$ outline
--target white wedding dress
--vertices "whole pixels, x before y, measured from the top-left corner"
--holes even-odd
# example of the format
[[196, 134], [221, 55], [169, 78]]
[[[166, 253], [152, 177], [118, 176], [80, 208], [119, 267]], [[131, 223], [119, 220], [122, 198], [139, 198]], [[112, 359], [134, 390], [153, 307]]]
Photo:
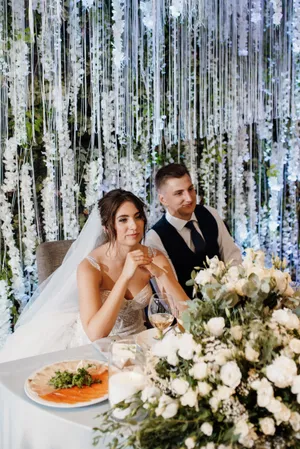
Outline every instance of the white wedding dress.
[[[77, 240], [73, 243], [62, 264], [42, 285], [21, 314], [17, 323], [15, 332], [9, 336], [3, 348], [0, 352], [0, 363], [13, 360], [84, 345], [91, 343], [84, 331], [80, 320], [76, 273], [78, 264], [85, 258], [100, 269], [96, 261], [88, 255], [93, 249], [105, 242], [98, 210], [95, 208]], [[143, 310], [147, 305], [152, 294], [151, 286], [147, 284], [131, 301], [124, 298], [117, 320], [109, 336], [117, 335], [123, 337], [141, 332], [145, 329], [144, 324]], [[110, 290], [100, 289], [102, 304], [106, 301], [109, 295]]]

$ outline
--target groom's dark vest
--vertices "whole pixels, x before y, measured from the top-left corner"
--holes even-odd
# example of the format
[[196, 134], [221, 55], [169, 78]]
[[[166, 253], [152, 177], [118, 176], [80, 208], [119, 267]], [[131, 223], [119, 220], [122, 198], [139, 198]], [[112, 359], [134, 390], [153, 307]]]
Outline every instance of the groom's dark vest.
[[175, 268], [179, 282], [190, 298], [192, 298], [192, 294], [193, 288], [185, 285], [187, 280], [191, 279], [191, 273], [196, 265], [198, 267], [203, 267], [207, 255], [210, 259], [216, 255], [220, 257], [218, 241], [218, 226], [216, 221], [212, 214], [203, 206], [197, 205], [195, 210], [195, 214], [206, 244], [203, 252], [196, 254], [189, 248], [174, 226], [173, 226], [166, 220], [165, 215], [154, 225], [152, 229], [157, 232]]

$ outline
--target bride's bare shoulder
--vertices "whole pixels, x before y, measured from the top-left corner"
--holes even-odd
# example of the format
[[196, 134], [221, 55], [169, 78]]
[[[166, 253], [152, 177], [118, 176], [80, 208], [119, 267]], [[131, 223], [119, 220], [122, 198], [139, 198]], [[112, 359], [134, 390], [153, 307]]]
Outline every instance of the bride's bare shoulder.
[[97, 248], [87, 255], [81, 262], [78, 267], [78, 273], [85, 273], [89, 272], [91, 273], [95, 273], [95, 271], [101, 272], [101, 266], [102, 264], [105, 260], [105, 256], [107, 251], [106, 244], [103, 245]]

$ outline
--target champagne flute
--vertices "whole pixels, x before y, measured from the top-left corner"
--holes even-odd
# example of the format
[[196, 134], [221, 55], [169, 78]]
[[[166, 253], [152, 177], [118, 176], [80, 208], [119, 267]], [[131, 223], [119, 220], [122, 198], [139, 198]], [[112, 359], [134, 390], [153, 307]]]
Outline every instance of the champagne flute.
[[163, 331], [169, 327], [173, 323], [174, 317], [172, 311], [173, 307], [173, 303], [172, 296], [168, 294], [164, 293], [157, 293], [152, 295], [149, 305], [148, 309], [148, 313], [149, 319], [151, 323], [158, 331], [158, 336], [153, 338], [162, 339], [163, 335]]

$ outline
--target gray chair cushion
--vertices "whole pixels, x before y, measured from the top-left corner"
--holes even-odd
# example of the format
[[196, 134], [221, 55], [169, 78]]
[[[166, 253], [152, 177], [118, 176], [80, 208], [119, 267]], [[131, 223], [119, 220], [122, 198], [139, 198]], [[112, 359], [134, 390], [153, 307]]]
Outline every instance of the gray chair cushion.
[[45, 242], [41, 244], [37, 247], [36, 255], [38, 275], [38, 283], [40, 284], [52, 274], [61, 264], [66, 254], [74, 240], [60, 240], [62, 241]]

